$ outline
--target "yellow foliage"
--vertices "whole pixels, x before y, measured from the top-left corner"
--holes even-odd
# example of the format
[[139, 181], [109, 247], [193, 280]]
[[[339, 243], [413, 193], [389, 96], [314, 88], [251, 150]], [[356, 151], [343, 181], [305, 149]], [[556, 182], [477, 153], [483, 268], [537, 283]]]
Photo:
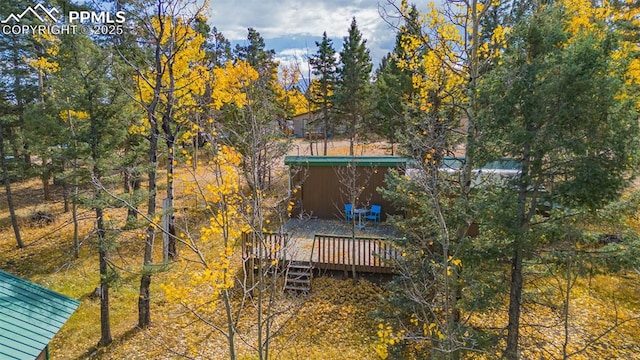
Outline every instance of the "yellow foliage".
[[[599, 2], [593, 2], [586, 0], [563, 0], [558, 3], [564, 11], [563, 15], [566, 20], [566, 29], [570, 36], [565, 45], [569, 47], [576, 41], [585, 36], [594, 36], [600, 39], [605, 39], [611, 28], [620, 33], [621, 40], [617, 48], [612, 55], [612, 59], [615, 63], [611, 71], [615, 73], [619, 71], [627, 86], [637, 87], [640, 83], [640, 62], [636, 55], [640, 49], [640, 44], [629, 39], [634, 39], [635, 34], [629, 34], [630, 26], [610, 26], [619, 21], [639, 27], [640, 25], [640, 7], [636, 6], [631, 3], [617, 4], [615, 8], [609, 1]], [[619, 99], [629, 98], [629, 93], [637, 90], [627, 88], [615, 96]], [[640, 102], [636, 105], [640, 108]]]
[[599, 25], [598, 23], [611, 17], [612, 13], [608, 3], [604, 2], [603, 6], [594, 6], [594, 3], [587, 0], [562, 0], [558, 3], [564, 10], [564, 14], [567, 25], [567, 31], [574, 35], [581, 33], [592, 33], [598, 30]]
[[387, 359], [389, 355], [389, 347], [400, 343], [404, 337], [405, 331], [401, 330], [395, 333], [392, 326], [388, 324], [384, 324], [380, 323], [382, 324], [378, 324], [378, 329], [377, 333], [378, 339], [376, 343], [375, 350], [380, 359]]
[[507, 47], [506, 37], [509, 33], [510, 29], [501, 25], [498, 25], [494, 30], [491, 39], [491, 45], [497, 45], [503, 48]]
[[143, 122], [139, 123], [135, 123], [130, 125], [128, 131], [129, 134], [136, 135], [147, 135], [148, 133], [148, 127], [144, 125], [143, 126]]
[[246, 89], [252, 82], [258, 79], [259, 74], [250, 64], [243, 60], [239, 60], [234, 63], [229, 60], [223, 68], [217, 67], [213, 69], [212, 105], [215, 109], [219, 109], [226, 104], [234, 104], [239, 107], [243, 107], [247, 104]]
[[33, 35], [34, 40], [42, 46], [43, 46], [46, 53], [34, 59], [25, 59], [28, 65], [37, 70], [40, 75], [43, 75], [57, 72], [59, 69], [59, 65], [53, 58], [58, 54], [60, 41], [59, 38], [47, 32], [37, 33]]
[[89, 115], [87, 112], [83, 111], [68, 110], [64, 110], [59, 113], [59, 117], [64, 121], [68, 121], [69, 115], [72, 119], [79, 120], [87, 120], [89, 119]]
[[292, 66], [286, 67], [285, 65], [282, 70], [279, 84], [275, 87], [278, 101], [284, 104], [288, 116], [294, 116], [305, 113], [309, 111], [309, 102], [307, 99], [297, 87], [300, 77], [300, 73], [298, 68]]
[[454, 259], [453, 256], [449, 256], [449, 262], [455, 266], [461, 266], [462, 262], [462, 260], [460, 259]]
[[[215, 299], [224, 291], [231, 289], [234, 285], [234, 277], [231, 265], [231, 261], [234, 254], [234, 240], [240, 237], [243, 231], [247, 231], [247, 226], [241, 213], [242, 199], [240, 192], [240, 175], [238, 168], [241, 161], [241, 156], [233, 147], [225, 146], [220, 146], [215, 157], [210, 163], [214, 179], [204, 185], [200, 183], [201, 193], [208, 205], [206, 207], [210, 214], [208, 224], [200, 228], [200, 232], [197, 238], [188, 234], [179, 235], [197, 251], [200, 267], [189, 272], [187, 276], [188, 282], [169, 281], [162, 285], [168, 301], [181, 304], [186, 307], [205, 314], [214, 310]], [[219, 243], [223, 244], [223, 250], [213, 255], [209, 255], [200, 249], [211, 248], [214, 243]]]
[[[507, 44], [507, 36], [510, 29], [499, 25], [489, 34], [483, 34], [482, 21], [492, 9], [500, 5], [498, 0], [479, 1], [452, 3], [441, 5], [430, 3], [418, 20], [417, 28], [401, 28], [401, 44], [404, 54], [398, 61], [399, 67], [412, 73], [412, 84], [417, 94], [417, 98], [405, 99], [413, 106], [423, 112], [442, 111], [442, 109], [433, 109], [434, 103], [441, 107], [454, 106], [468, 101], [468, 80], [476, 75], [478, 63], [491, 61], [498, 63]], [[411, 7], [407, 1], [403, 1], [399, 9], [405, 18], [410, 18]], [[475, 43], [481, 39], [484, 43]]]
[[[196, 103], [196, 96], [203, 94], [205, 87], [205, 80], [206, 69], [202, 61], [205, 55], [202, 46], [205, 40], [201, 35], [193, 30], [182, 18], [164, 17], [159, 20], [156, 16], [152, 21], [154, 36], [158, 37], [161, 48], [166, 50], [161, 53], [160, 65], [158, 69], [152, 67], [135, 78], [139, 88], [139, 99], [148, 104], [153, 98], [155, 89], [160, 88], [160, 101], [165, 104], [171, 101], [174, 105], [174, 116], [177, 121], [185, 121], [187, 114]], [[157, 83], [156, 75], [161, 72], [160, 83]]]
[[[423, 25], [432, 30], [434, 36], [428, 36], [424, 34], [417, 35], [403, 30], [401, 37], [401, 44], [406, 55], [398, 61], [398, 66], [411, 72], [412, 76], [412, 85], [419, 95], [416, 104], [421, 111], [429, 111], [432, 106], [432, 101], [435, 96], [445, 102], [451, 102], [464, 98], [464, 88], [465, 80], [463, 75], [457, 70], [459, 57], [452, 51], [459, 48], [463, 42], [461, 35], [455, 24], [449, 22], [434, 4], [430, 4], [421, 20]], [[402, 11], [407, 15], [409, 11], [407, 3], [403, 2]]]
[[[309, 104], [311, 111], [316, 111], [320, 109], [322, 104], [325, 101], [321, 99], [322, 89], [322, 85], [319, 79], [315, 78], [311, 80], [309, 92], [310, 96], [311, 96]], [[334, 93], [333, 85], [328, 84], [327, 97], [331, 97]]]

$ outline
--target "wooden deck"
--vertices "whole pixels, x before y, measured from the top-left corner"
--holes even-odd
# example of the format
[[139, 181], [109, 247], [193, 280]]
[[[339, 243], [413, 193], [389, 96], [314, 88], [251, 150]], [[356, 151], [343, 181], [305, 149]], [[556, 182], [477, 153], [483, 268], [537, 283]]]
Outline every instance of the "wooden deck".
[[355, 267], [356, 272], [379, 273], [394, 273], [393, 263], [400, 256], [387, 239], [398, 237], [393, 228], [385, 224], [374, 227], [366, 227], [355, 232], [355, 240], [352, 236], [349, 224], [335, 220], [324, 220], [310, 219], [308, 220], [291, 220], [286, 224], [285, 233], [265, 233], [260, 236], [246, 233], [243, 238], [243, 255], [245, 259], [260, 259], [287, 263], [291, 261], [311, 263], [316, 270], [339, 270], [350, 271]]

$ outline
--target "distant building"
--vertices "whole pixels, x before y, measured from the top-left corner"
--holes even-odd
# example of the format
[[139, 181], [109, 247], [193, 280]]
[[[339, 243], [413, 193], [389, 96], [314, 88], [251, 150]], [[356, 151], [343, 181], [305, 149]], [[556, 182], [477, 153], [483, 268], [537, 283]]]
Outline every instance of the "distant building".
[[322, 126], [320, 118], [322, 114], [318, 111], [314, 111], [310, 112], [307, 112], [293, 117], [292, 120], [293, 130], [293, 134], [295, 137], [302, 138], [307, 136], [307, 132], [312, 133], [322, 133]]

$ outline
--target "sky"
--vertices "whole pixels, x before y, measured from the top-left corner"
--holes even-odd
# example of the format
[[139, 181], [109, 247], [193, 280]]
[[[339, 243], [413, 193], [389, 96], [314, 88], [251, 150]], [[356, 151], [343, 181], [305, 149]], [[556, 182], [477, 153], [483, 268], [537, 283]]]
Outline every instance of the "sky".
[[[244, 44], [247, 36], [247, 28], [252, 27], [260, 33], [265, 40], [266, 48], [275, 50], [277, 60], [284, 64], [298, 61], [301, 65], [301, 71], [306, 71], [305, 56], [313, 54], [318, 50], [314, 42], [321, 40], [324, 30], [333, 41], [334, 48], [338, 53], [342, 47], [343, 39], [347, 34], [353, 17], [354, 17], [370, 51], [374, 67], [376, 68], [383, 56], [392, 50], [395, 42], [395, 31], [383, 18], [381, 14], [392, 9], [385, 0], [234, 0], [210, 0], [209, 23], [217, 28], [228, 39], [234, 44]], [[427, 0], [415, 0], [419, 10], [424, 11]], [[394, 0], [398, 5], [401, 0]]]

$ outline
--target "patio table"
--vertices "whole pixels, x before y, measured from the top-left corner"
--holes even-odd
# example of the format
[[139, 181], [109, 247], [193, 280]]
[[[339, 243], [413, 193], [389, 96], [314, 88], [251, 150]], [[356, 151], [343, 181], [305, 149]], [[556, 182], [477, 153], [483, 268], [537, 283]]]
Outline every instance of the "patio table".
[[357, 214], [358, 216], [358, 224], [355, 226], [360, 229], [366, 228], [362, 221], [362, 217], [368, 212], [368, 209], [364, 208], [356, 208], [358, 209], [354, 209], [354, 214]]

